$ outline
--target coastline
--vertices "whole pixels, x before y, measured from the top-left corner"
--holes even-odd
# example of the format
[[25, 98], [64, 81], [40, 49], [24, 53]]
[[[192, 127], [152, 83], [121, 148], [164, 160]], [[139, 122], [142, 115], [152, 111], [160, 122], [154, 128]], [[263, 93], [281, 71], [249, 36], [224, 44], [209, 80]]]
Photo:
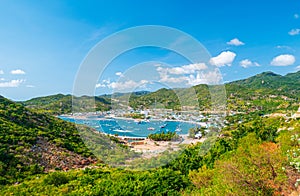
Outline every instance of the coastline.
[[57, 117], [61, 116], [62, 117], [77, 119], [84, 120], [92, 119], [95, 120], [106, 120], [113, 119], [128, 120], [133, 121], [137, 120], [142, 121], [148, 120], [153, 121], [162, 121], [179, 122], [193, 124], [201, 126], [201, 122], [190, 121], [186, 120], [182, 120], [166, 119], [161, 119], [157, 118], [151, 119], [136, 119], [124, 117], [117, 117], [119, 116], [111, 117], [106, 117], [98, 118], [100, 117], [92, 118], [88, 118], [94, 115], [63, 115], [59, 115], [59, 116], [55, 116]]
[[[180, 149], [179, 145], [190, 145], [195, 144], [199, 142], [204, 142], [206, 138], [197, 139], [189, 138], [187, 133], [176, 133], [180, 136], [180, 140], [176, 141], [155, 141], [151, 140], [146, 137], [119, 136], [112, 134], [107, 133], [94, 129], [98, 134], [102, 134], [115, 137], [126, 143], [134, 152], [142, 153], [144, 158], [150, 158], [156, 156], [165, 151], [172, 148], [174, 152]], [[135, 121], [133, 120], [145, 121], [145, 119], [137, 119], [122, 117], [113, 117], [107, 118], [109, 117], [98, 118], [100, 117], [90, 118], [94, 115], [61, 115], [58, 117], [72, 118], [70, 119], [87, 120], [91, 119], [94, 120], [110, 120], [108, 119], [117, 120], [122, 120]], [[164, 121], [175, 122], [180, 122], [192, 124], [201, 126], [200, 123], [193, 121], [178, 120], [166, 119], [148, 119], [151, 121], [159, 121], [166, 122]]]

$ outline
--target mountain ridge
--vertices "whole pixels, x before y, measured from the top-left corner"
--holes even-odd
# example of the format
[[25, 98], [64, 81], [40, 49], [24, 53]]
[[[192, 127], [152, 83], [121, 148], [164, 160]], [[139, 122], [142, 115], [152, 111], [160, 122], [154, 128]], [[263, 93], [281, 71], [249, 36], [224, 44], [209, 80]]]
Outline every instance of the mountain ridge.
[[[169, 89], [163, 88], [153, 92], [145, 91], [141, 91], [130, 93], [115, 93], [110, 95], [90, 96], [82, 96], [87, 100], [93, 101], [94, 98], [96, 105], [96, 110], [105, 111], [111, 109], [111, 98], [116, 99], [122, 102], [129, 100], [130, 106], [136, 109], [154, 107], [158, 102], [161, 107], [172, 109], [180, 109], [181, 105], [193, 106], [198, 105], [200, 110], [208, 109], [210, 104], [210, 94], [208, 85], [204, 84], [200, 84], [189, 88]], [[268, 95], [282, 95], [290, 97], [294, 99], [300, 99], [300, 71], [292, 73], [289, 73], [283, 76], [270, 71], [266, 71], [244, 79], [234, 81], [224, 84], [224, 86], [228, 96], [236, 94], [238, 96], [243, 98], [250, 99], [251, 94], [262, 98]], [[44, 111], [50, 111], [50, 113], [55, 114], [72, 113], [72, 95], [66, 95], [58, 94], [44, 97], [38, 97], [22, 102], [26, 107], [40, 109]], [[194, 92], [196, 92], [199, 105], [196, 104], [194, 98]], [[90, 111], [86, 108], [78, 108], [74, 111]], [[177, 94], [181, 96], [184, 103], [180, 103]], [[81, 96], [82, 103], [85, 103]]]

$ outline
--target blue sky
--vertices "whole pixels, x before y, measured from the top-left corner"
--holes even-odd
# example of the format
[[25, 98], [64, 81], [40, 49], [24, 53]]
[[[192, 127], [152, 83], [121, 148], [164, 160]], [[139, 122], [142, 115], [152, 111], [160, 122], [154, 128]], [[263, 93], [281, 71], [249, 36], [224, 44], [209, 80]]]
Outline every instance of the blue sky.
[[[250, 1], [216, 1], [155, 1], [65, 1], [61, 0], [45, 1], [26, 1], [2, 0], [0, 5], [0, 94], [14, 100], [24, 100], [34, 97], [60, 93], [72, 93], [74, 80], [82, 61], [95, 44], [111, 34], [127, 28], [142, 25], [162, 25], [178, 29], [192, 36], [204, 45], [212, 57], [212, 62], [220, 71], [225, 82], [248, 77], [264, 71], [271, 71], [281, 74], [297, 71], [300, 67], [300, 4], [298, 0]], [[118, 80], [135, 65], [147, 67], [147, 62], [158, 61], [174, 67], [189, 69], [197, 69], [189, 62], [175, 53], [157, 48], [143, 48], [145, 49], [134, 50], [122, 55], [113, 61], [108, 67], [97, 83], [96, 94], [102, 94], [120, 90], [127, 85], [136, 85], [141, 89], [154, 90], [165, 84], [159, 85], [140, 80], [136, 81], [129, 78], [132, 74], [128, 74], [127, 80]], [[190, 82], [194, 78], [193, 84], [197, 83], [197, 75], [192, 76], [190, 72], [180, 78]], [[171, 73], [175, 70], [164, 68], [159, 69]], [[142, 73], [143, 69], [137, 68], [135, 73]]]

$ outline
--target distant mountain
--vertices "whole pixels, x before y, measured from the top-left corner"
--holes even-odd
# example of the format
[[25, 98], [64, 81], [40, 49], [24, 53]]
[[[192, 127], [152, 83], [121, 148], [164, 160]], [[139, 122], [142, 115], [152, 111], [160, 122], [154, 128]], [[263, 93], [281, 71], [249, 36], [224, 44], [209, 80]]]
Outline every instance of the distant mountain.
[[[43, 97], [39, 97], [31, 99], [27, 101], [21, 102], [23, 105], [29, 108], [32, 108], [40, 110], [42, 112], [46, 112], [52, 114], [64, 114], [71, 113], [72, 111], [72, 95], [68, 95], [58, 94], [56, 95], [52, 95]], [[110, 98], [106, 97], [97, 97], [83, 96], [76, 99], [80, 101], [82, 108], [76, 108], [76, 111], [86, 111], [93, 110], [95, 107], [97, 111], [98, 110], [105, 111], [110, 109]], [[95, 101], [95, 105], [91, 106]], [[80, 104], [75, 104], [78, 105]]]
[[279, 75], [272, 72], [264, 72], [260, 74], [258, 74], [249, 78], [228, 83], [228, 85], [238, 85], [245, 88], [258, 89], [269, 89], [267, 90], [282, 92], [286, 94], [293, 94], [298, 93], [299, 95], [300, 87], [300, 70], [299, 72], [293, 73], [288, 74], [284, 76]]
[[[112, 100], [116, 103], [121, 105], [129, 100], [130, 106], [134, 108], [158, 108], [181, 109], [181, 105], [191, 109], [210, 110], [211, 106], [211, 96], [210, 94], [211, 86], [201, 84], [193, 87], [187, 88], [169, 89], [163, 88], [154, 92], [144, 91], [129, 93], [116, 93], [109, 95], [104, 95], [93, 97], [84, 96], [78, 99], [80, 100], [75, 109], [77, 111], [89, 111], [90, 108], [103, 111], [110, 109]], [[284, 76], [271, 72], [264, 72], [248, 78], [228, 83], [224, 85], [227, 95], [228, 109], [237, 108], [246, 101], [251, 108], [262, 108], [258, 105], [262, 104], [266, 106], [270, 104], [260, 101], [270, 96], [283, 96], [291, 99], [298, 100], [300, 99], [300, 71], [288, 74]], [[59, 94], [57, 95], [35, 98], [22, 103], [27, 107], [34, 108], [54, 114], [72, 113], [72, 95], [65, 95]], [[272, 108], [280, 107], [278, 104], [284, 104], [280, 98]], [[236, 98], [243, 100], [238, 102], [231, 100]], [[96, 106], [90, 105], [89, 102], [95, 101]]]
[[[271, 72], [263, 72], [263, 73], [244, 79], [228, 83], [224, 85], [227, 96], [227, 109], [232, 110], [244, 111], [247, 110], [260, 110], [271, 111], [279, 109], [297, 108], [297, 102], [300, 98], [300, 72], [288, 74], [284, 76]], [[211, 98], [210, 91], [212, 87], [204, 84], [201, 84], [190, 88], [176, 89], [162, 89], [137, 98], [134, 97], [130, 99], [130, 104], [135, 108], [143, 107], [147, 108], [155, 106], [166, 108], [178, 109], [182, 106], [186, 106], [192, 108], [197, 107], [201, 110], [210, 110], [211, 106]], [[272, 100], [268, 99], [272, 96]], [[196, 97], [199, 100], [195, 100]]]
[[131, 96], [139, 96], [146, 95], [152, 92], [149, 91], [134, 91], [136, 92], [124, 93], [116, 92], [109, 96], [114, 97], [118, 97], [130, 95]]

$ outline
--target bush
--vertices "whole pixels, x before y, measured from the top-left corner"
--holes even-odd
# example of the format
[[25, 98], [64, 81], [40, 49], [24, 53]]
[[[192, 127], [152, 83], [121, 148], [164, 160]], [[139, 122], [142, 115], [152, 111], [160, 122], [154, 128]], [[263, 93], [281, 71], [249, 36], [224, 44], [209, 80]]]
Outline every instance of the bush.
[[68, 183], [70, 179], [68, 177], [65, 173], [59, 172], [55, 172], [53, 173], [52, 173], [46, 176], [45, 180], [44, 178], [44, 183], [47, 185], [51, 185], [60, 186], [60, 185]]

